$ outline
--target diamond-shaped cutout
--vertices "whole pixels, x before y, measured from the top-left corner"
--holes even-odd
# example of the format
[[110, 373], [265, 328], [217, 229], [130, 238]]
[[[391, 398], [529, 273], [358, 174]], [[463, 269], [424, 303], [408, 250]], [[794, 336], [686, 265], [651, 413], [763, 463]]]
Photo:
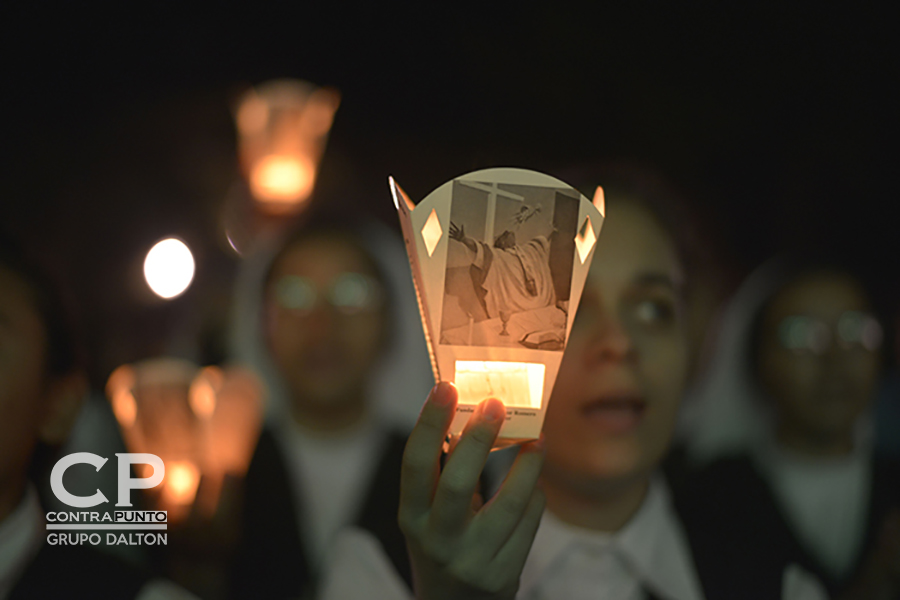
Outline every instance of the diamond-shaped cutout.
[[585, 262], [596, 241], [596, 236], [589, 216], [586, 216], [585, 220], [578, 232], [575, 238], [575, 243], [582, 265]]
[[433, 255], [434, 250], [443, 234], [441, 225], [438, 219], [435, 209], [432, 210], [422, 229], [422, 236], [429, 257]]

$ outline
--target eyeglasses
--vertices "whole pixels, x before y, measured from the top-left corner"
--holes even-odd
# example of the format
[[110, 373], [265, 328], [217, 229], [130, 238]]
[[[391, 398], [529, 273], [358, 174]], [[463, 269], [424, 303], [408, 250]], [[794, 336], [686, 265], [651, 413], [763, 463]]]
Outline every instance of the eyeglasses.
[[879, 322], [871, 315], [857, 311], [847, 311], [842, 313], [833, 327], [820, 319], [801, 315], [789, 316], [782, 320], [778, 328], [778, 338], [782, 347], [800, 353], [824, 354], [834, 345], [844, 349], [861, 348], [872, 353], [880, 348], [883, 340], [883, 331]]
[[381, 285], [373, 277], [353, 272], [345, 272], [334, 278], [329, 286], [320, 290], [313, 281], [306, 277], [290, 275], [285, 276], [278, 280], [274, 287], [274, 297], [279, 306], [306, 314], [310, 313], [316, 306], [320, 298], [329, 304], [341, 314], [350, 315], [376, 311], [382, 306], [384, 293]]

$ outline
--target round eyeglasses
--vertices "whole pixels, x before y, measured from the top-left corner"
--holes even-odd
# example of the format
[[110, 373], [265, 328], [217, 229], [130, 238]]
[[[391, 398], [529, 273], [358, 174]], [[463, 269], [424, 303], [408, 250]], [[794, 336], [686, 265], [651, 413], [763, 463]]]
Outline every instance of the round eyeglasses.
[[313, 281], [306, 277], [291, 275], [285, 276], [278, 280], [274, 288], [274, 296], [279, 306], [303, 313], [309, 313], [315, 308], [320, 298], [342, 314], [349, 315], [375, 311], [381, 307], [384, 295], [380, 282], [369, 276], [354, 272], [345, 272], [335, 277], [329, 285], [323, 289], [319, 289]]
[[778, 328], [778, 339], [782, 347], [801, 353], [823, 354], [835, 345], [844, 349], [861, 348], [872, 353], [880, 348], [883, 340], [883, 330], [877, 319], [871, 315], [858, 311], [847, 311], [842, 313], [833, 326], [818, 318], [802, 315], [789, 316], [782, 320]]

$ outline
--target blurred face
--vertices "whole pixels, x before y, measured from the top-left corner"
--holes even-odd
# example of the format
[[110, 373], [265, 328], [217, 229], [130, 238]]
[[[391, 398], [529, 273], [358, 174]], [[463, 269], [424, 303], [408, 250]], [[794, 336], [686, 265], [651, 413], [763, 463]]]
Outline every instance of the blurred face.
[[515, 234], [509, 231], [504, 231], [495, 241], [495, 247], [499, 249], [507, 249], [515, 247], [516, 241]]
[[758, 360], [760, 380], [774, 402], [780, 428], [790, 435], [817, 444], [849, 440], [855, 422], [871, 401], [879, 370], [881, 330], [869, 313], [870, 308], [864, 292], [852, 278], [840, 273], [820, 272], [804, 276], [785, 287], [771, 302], [763, 318]]
[[274, 267], [266, 293], [267, 336], [271, 355], [290, 389], [295, 404], [320, 411], [363, 401], [363, 391], [367, 377], [382, 350], [385, 334], [383, 293], [369, 262], [354, 245], [336, 236], [303, 239], [286, 251]]
[[646, 209], [636, 202], [612, 203], [595, 250], [593, 262], [547, 412], [544, 429], [547, 452], [545, 475], [588, 492], [646, 477], [661, 460], [669, 444], [686, 375], [687, 345], [679, 303], [680, 268], [671, 240]]
[[14, 485], [20, 485], [24, 478], [33, 450], [38, 439], [42, 420], [45, 370], [45, 331], [40, 317], [32, 302], [30, 290], [16, 275], [0, 266], [0, 493]]

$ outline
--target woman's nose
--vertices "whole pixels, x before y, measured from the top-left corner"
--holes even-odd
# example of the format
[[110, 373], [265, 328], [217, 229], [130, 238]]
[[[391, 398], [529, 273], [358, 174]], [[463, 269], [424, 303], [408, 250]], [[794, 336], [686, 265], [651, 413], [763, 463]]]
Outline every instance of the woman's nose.
[[630, 333], [618, 317], [607, 314], [596, 320], [589, 342], [588, 357], [589, 361], [617, 361], [630, 360], [634, 354], [634, 345]]

